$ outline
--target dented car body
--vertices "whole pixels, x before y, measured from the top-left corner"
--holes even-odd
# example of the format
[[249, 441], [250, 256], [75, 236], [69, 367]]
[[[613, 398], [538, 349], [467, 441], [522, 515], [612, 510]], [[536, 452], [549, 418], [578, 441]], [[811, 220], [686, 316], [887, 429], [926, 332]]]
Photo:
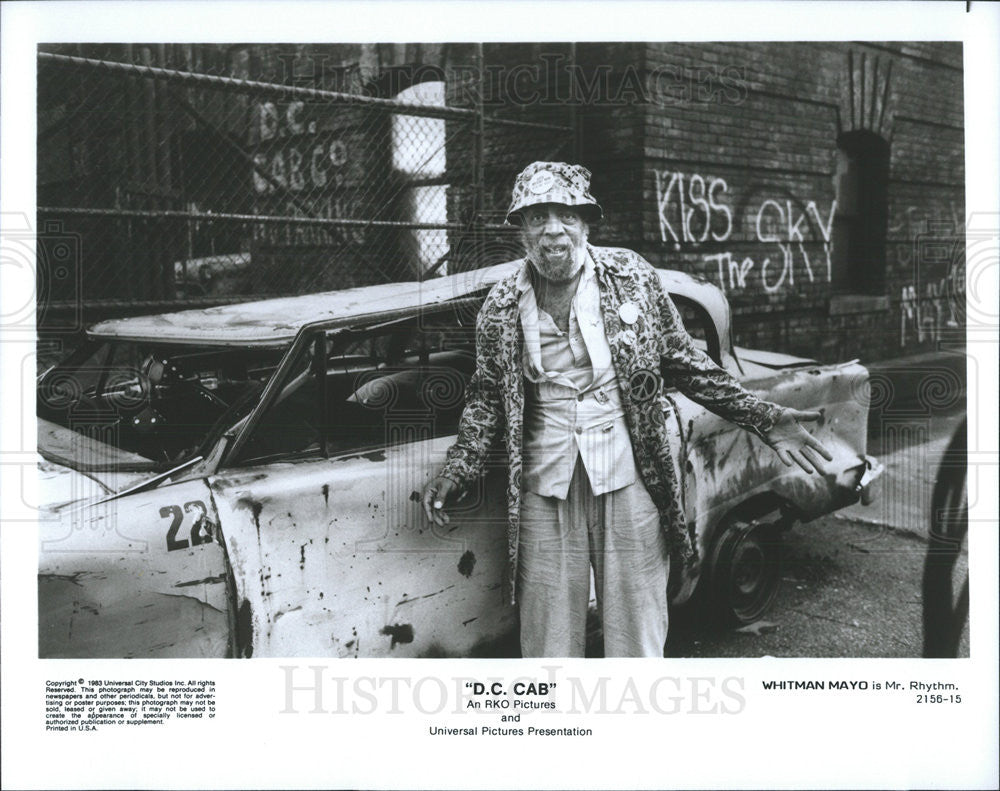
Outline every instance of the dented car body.
[[[39, 479], [45, 505], [40, 513], [39, 654], [46, 657], [490, 656], [515, 628], [516, 612], [500, 593], [506, 546], [502, 448], [477, 487], [456, 505], [447, 527], [427, 524], [418, 495], [454, 440], [474, 359], [474, 322], [489, 287], [515, 267], [513, 263], [421, 283], [395, 284], [105, 322], [90, 328], [87, 344], [39, 378]], [[778, 583], [776, 549], [782, 529], [871, 496], [881, 468], [866, 454], [867, 370], [855, 362], [834, 365], [731, 346], [729, 305], [717, 287], [686, 275], [661, 269], [660, 276], [681, 310], [690, 332], [714, 359], [762, 397], [789, 406], [823, 411], [815, 432], [834, 457], [819, 476], [784, 466], [761, 441], [669, 389], [663, 393], [687, 513], [701, 560], [671, 578], [671, 600], [678, 605], [701, 596], [731, 620], [752, 621], [768, 608]]]

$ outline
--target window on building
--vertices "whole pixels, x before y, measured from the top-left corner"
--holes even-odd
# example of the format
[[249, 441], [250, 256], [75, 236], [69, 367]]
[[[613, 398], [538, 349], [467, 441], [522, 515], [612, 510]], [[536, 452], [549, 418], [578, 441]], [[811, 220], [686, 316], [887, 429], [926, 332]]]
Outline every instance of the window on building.
[[867, 130], [858, 130], [842, 134], [838, 139], [838, 156], [835, 183], [837, 206], [833, 227], [831, 270], [833, 293], [879, 295], [885, 293], [886, 248], [888, 208], [889, 145], [882, 137]]
[[[395, 114], [392, 119], [392, 155], [394, 168], [406, 183], [403, 196], [403, 217], [412, 222], [443, 224], [447, 222], [446, 129], [446, 120], [411, 115]], [[440, 274], [446, 273], [445, 261], [449, 250], [447, 230], [443, 228], [430, 229], [415, 229], [410, 232], [410, 251], [414, 259], [415, 269], [422, 274], [431, 270]], [[415, 104], [437, 106], [445, 106], [445, 83], [440, 81], [416, 83], [393, 97], [399, 101]]]

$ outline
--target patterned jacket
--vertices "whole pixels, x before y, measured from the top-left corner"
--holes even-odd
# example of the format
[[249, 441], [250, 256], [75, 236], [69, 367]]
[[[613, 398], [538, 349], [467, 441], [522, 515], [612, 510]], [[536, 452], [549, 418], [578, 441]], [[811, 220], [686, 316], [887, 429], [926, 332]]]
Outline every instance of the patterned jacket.
[[[750, 393], [694, 345], [652, 265], [629, 249], [588, 247], [596, 268], [604, 325], [621, 394], [637, 469], [660, 514], [660, 522], [675, 561], [691, 561], [695, 553], [681, 503], [679, 478], [670, 451], [666, 420], [660, 395], [664, 381], [720, 416], [760, 435], [772, 427], [780, 409]], [[523, 336], [520, 326], [516, 272], [494, 285], [479, 312], [476, 333], [476, 368], [468, 386], [456, 443], [449, 450], [442, 474], [464, 489], [483, 473], [488, 454], [502, 432], [507, 454], [508, 567], [504, 588], [514, 602], [521, 500], [522, 450], [525, 391], [522, 356]], [[638, 316], [632, 324], [623, 323], [618, 307], [629, 301], [638, 308]], [[654, 388], [648, 387], [651, 372], [657, 375]]]

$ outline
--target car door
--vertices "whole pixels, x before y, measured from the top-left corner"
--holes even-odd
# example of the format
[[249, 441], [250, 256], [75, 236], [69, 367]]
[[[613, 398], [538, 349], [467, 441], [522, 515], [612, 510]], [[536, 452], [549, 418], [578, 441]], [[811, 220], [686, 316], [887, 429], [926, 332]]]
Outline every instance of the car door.
[[[228, 652], [230, 629], [224, 552], [219, 542], [218, 519], [206, 481], [195, 479], [111, 499], [98, 495], [77, 500], [52, 511], [42, 511], [39, 519], [40, 541], [38, 603], [40, 657], [224, 657]], [[41, 486], [47, 486], [51, 477], [69, 479], [66, 489], [86, 493], [96, 488], [94, 482], [83, 474], [47, 463], [40, 470]]]
[[326, 352], [309, 352], [285, 374], [285, 384], [264, 411], [234, 462], [210, 480], [226, 541], [236, 591], [238, 652], [241, 656], [439, 656], [495, 653], [514, 627], [514, 608], [502, 598], [501, 583], [506, 555], [504, 468], [501, 464], [452, 510], [452, 521], [442, 529], [426, 522], [419, 494], [442, 463], [453, 438], [471, 365], [470, 352], [429, 343], [427, 326], [413, 325], [368, 338], [367, 349], [395, 349], [390, 357], [352, 353], [316, 363]]

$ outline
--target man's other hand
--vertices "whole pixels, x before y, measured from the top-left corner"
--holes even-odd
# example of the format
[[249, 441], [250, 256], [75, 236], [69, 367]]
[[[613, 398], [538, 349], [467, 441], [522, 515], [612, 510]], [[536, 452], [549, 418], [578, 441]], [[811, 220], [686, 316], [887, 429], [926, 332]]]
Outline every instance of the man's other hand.
[[813, 454], [820, 456], [828, 461], [832, 460], [832, 453], [800, 424], [804, 422], [813, 422], [821, 419], [821, 413], [817, 411], [805, 411], [784, 407], [774, 426], [764, 435], [766, 441], [774, 450], [785, 465], [790, 466], [795, 463], [808, 474], [820, 470], [821, 466]]
[[437, 476], [430, 481], [424, 489], [422, 502], [424, 510], [428, 520], [439, 526], [443, 526], [449, 522], [449, 517], [444, 508], [450, 496], [455, 493], [456, 486], [455, 482], [448, 478]]

